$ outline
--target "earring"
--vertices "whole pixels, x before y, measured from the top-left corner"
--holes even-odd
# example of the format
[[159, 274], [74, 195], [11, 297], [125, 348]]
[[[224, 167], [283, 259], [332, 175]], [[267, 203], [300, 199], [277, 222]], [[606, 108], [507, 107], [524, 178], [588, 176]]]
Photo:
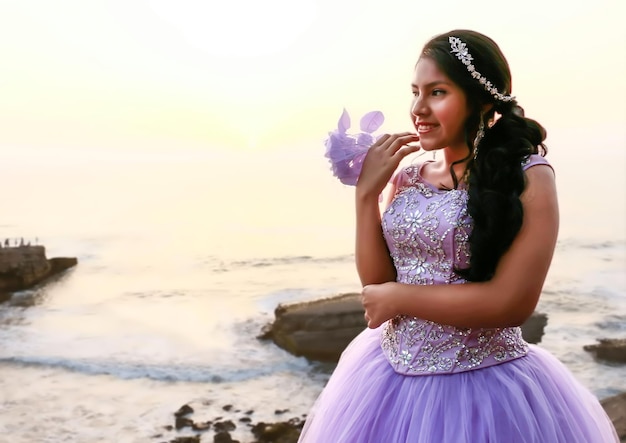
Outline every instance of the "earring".
[[484, 129], [485, 127], [482, 115], [481, 116], [480, 121], [477, 133], [473, 144], [474, 158], [476, 158], [478, 153], [478, 146], [485, 134]]

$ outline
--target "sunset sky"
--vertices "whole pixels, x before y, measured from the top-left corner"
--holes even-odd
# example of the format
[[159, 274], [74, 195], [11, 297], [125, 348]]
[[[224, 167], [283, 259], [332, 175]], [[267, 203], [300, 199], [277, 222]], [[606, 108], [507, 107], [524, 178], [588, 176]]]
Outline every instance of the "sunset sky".
[[386, 114], [385, 131], [407, 130], [411, 72], [419, 50], [430, 36], [456, 28], [472, 28], [495, 38], [509, 59], [513, 74], [513, 92], [528, 113], [549, 128], [614, 128], [618, 140], [625, 140], [626, 105], [625, 4], [622, 0], [572, 1], [474, 2], [463, 0], [378, 0], [123, 0], [0, 0], [0, 151], [62, 149], [155, 150], [266, 149], [323, 137], [334, 125], [344, 106], [355, 116], [376, 108]]

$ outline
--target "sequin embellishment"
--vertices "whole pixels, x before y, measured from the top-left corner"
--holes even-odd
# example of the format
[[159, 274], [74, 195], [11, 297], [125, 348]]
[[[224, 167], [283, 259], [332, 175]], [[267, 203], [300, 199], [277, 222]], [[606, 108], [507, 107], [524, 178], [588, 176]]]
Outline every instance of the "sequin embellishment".
[[[467, 211], [467, 193], [464, 189], [450, 190], [439, 190], [424, 181], [419, 174], [421, 166], [410, 166], [403, 171], [403, 181], [393, 201], [383, 215], [382, 226], [389, 250], [397, 271], [397, 282], [409, 284], [459, 284], [465, 281], [454, 271], [469, 264], [469, 238], [472, 222]], [[489, 366], [524, 356], [528, 351], [528, 345], [522, 338], [520, 328], [464, 329], [440, 324], [412, 317], [400, 316], [388, 322], [383, 328], [381, 346], [388, 360], [397, 372], [409, 375], [438, 374], [460, 372]]]

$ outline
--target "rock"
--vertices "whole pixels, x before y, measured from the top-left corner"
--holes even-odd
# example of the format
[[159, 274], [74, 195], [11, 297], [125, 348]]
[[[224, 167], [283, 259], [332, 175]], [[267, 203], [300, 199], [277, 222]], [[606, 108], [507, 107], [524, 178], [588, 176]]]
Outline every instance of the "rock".
[[251, 430], [258, 442], [267, 443], [297, 443], [304, 423], [298, 419], [292, 419], [286, 422], [268, 423], [260, 422], [253, 426]]
[[74, 266], [78, 264], [77, 258], [73, 257], [54, 257], [47, 260], [51, 264], [50, 276], [61, 272]]
[[0, 248], [0, 293], [8, 293], [28, 289], [45, 280], [77, 264], [77, 258], [63, 257], [47, 259], [44, 246], [37, 245], [33, 246], [29, 246], [6, 247]]
[[211, 421], [206, 421], [208, 422], [198, 422], [200, 423], [194, 422], [191, 426], [192, 430], [200, 432], [208, 431], [211, 427], [212, 423]]
[[239, 443], [237, 440], [233, 440], [231, 436], [228, 432], [219, 432], [217, 433], [216, 433], [213, 439], [214, 443]]
[[[261, 422], [254, 424], [249, 416], [253, 414], [254, 410], [248, 410], [238, 421], [247, 423], [246, 428], [253, 434], [248, 438], [244, 438], [244, 442], [261, 443], [297, 443], [304, 424], [304, 418], [294, 417], [285, 421], [274, 423], [265, 423]], [[230, 435], [236, 429], [236, 425], [231, 419], [219, 417], [215, 419], [212, 426], [214, 433], [205, 434], [202, 441], [213, 438], [213, 443], [241, 443]], [[185, 427], [190, 427], [195, 431], [209, 431], [212, 421], [195, 423], [186, 415], [193, 412], [193, 408], [185, 404], [174, 413], [176, 426], [167, 425], [163, 428], [169, 431], [179, 430]], [[200, 435], [181, 436], [169, 441], [169, 443], [200, 443], [201, 439]], [[241, 413], [240, 409], [227, 405], [230, 413], [235, 414]], [[286, 413], [289, 409], [274, 409], [278, 414]], [[162, 434], [155, 434], [154, 438], [161, 438]]]
[[[360, 301], [360, 293], [348, 293], [334, 297], [312, 301], [278, 306], [275, 311], [275, 321], [265, 327], [260, 338], [273, 340], [278, 346], [297, 356], [303, 356], [309, 359], [330, 362], [336, 362], [348, 343], [367, 326], [364, 317], [364, 311]], [[537, 343], [541, 340], [547, 321], [547, 315], [535, 312], [522, 326], [522, 332], [525, 339], [531, 343]]]
[[345, 294], [337, 297], [309, 302], [278, 306], [275, 311], [275, 321], [265, 331], [263, 338], [270, 338], [280, 347], [297, 356], [304, 356], [312, 360], [331, 361], [337, 361], [340, 354], [351, 340], [367, 326], [363, 317], [364, 312], [360, 302], [359, 294]]
[[175, 427], [178, 431], [179, 430], [184, 427], [192, 427], [194, 423], [193, 420], [190, 419], [186, 417], [181, 416], [177, 416], [175, 419]]
[[227, 420], [223, 421], [214, 422], [213, 427], [216, 432], [230, 432], [235, 430], [236, 429], [236, 425], [230, 420]]
[[181, 417], [185, 415], [187, 415], [194, 412], [193, 408], [187, 404], [181, 406], [174, 414], [175, 417]]
[[621, 443], [626, 443], [626, 392], [601, 400], [601, 403], [604, 409], [613, 423], [615, 427]]
[[170, 443], [200, 443], [200, 437], [198, 436], [187, 436], [183, 437], [178, 437], [173, 440], [170, 441]]
[[548, 320], [547, 314], [537, 312], [533, 312], [533, 314], [521, 325], [522, 335], [525, 341], [529, 343], [535, 344], [540, 343], [544, 333]]
[[617, 363], [626, 363], [626, 339], [606, 339], [598, 339], [598, 344], [586, 345], [582, 348], [586, 351], [593, 353], [596, 359]]

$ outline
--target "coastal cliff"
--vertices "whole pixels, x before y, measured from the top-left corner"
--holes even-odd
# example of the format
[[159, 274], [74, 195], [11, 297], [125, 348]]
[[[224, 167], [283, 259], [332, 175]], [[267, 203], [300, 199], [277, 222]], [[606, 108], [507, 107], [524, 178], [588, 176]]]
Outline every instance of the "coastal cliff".
[[30, 288], [59, 273], [77, 264], [77, 259], [73, 257], [61, 257], [48, 259], [46, 256], [45, 247], [41, 245], [22, 245], [13, 247], [7, 246], [0, 248], [0, 294], [9, 294], [13, 292]]

